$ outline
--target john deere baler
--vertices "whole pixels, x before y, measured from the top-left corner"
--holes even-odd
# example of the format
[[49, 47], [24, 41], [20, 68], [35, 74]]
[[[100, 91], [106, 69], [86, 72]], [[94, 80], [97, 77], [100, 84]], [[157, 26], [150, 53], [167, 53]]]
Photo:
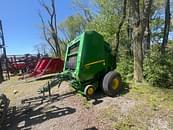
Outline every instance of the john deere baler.
[[97, 89], [101, 89], [102, 88], [106, 94], [110, 96], [114, 96], [117, 94], [121, 87], [121, 78], [120, 74], [115, 71], [114, 71], [116, 67], [116, 60], [114, 56], [112, 54], [112, 50], [110, 46], [104, 39], [100, 34], [94, 31], [87, 31], [89, 32], [85, 32], [68, 44], [66, 52], [64, 67], [63, 71], [62, 73], [58, 73], [56, 77], [50, 82], [39, 90], [39, 92], [43, 92], [48, 91], [48, 88], [50, 88], [56, 85], [61, 83], [63, 81], [67, 81], [71, 83], [72, 87], [79, 91], [83, 94], [87, 96], [92, 96]]

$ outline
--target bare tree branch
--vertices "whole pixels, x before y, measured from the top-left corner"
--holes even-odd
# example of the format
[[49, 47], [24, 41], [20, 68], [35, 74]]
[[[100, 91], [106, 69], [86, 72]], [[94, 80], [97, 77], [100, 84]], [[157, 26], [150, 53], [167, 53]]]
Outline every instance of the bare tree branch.
[[[55, 55], [61, 57], [61, 49], [59, 44], [58, 33], [57, 26], [56, 15], [55, 0], [51, 0], [51, 5], [50, 7], [47, 5], [46, 4], [44, 1], [40, 1], [41, 6], [43, 7], [48, 14], [49, 15], [49, 19], [47, 21], [48, 26], [46, 30], [46, 25], [45, 27], [46, 23], [44, 21], [42, 16], [40, 15], [41, 20], [44, 27], [43, 26], [43, 30], [44, 36], [46, 40], [49, 44], [55, 53]], [[49, 39], [48, 37], [49, 34]]]
[[41, 20], [42, 24], [42, 28], [44, 37], [47, 42], [51, 47], [53, 50], [55, 54], [56, 52], [56, 51], [53, 46], [51, 42], [50, 43], [50, 38], [47, 37], [46, 30], [46, 26], [43, 18], [40, 12], [39, 11], [39, 16]]

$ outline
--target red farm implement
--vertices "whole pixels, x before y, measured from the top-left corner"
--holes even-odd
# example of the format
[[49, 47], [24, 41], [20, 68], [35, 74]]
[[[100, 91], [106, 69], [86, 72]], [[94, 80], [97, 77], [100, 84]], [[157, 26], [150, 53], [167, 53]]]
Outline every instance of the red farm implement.
[[34, 55], [27, 54], [25, 55], [9, 55], [8, 58], [8, 62], [9, 70], [11, 74], [18, 74], [20, 72], [24, 73], [28, 72], [26, 73], [32, 72], [39, 58], [38, 56]]
[[[63, 61], [59, 58], [43, 58], [39, 59], [34, 69], [29, 75], [25, 76], [25, 79], [26, 78], [33, 77], [37, 78], [35, 77], [40, 77], [47, 74], [51, 74], [61, 72], [63, 71], [64, 61]], [[20, 78], [23, 79], [24, 77]]]

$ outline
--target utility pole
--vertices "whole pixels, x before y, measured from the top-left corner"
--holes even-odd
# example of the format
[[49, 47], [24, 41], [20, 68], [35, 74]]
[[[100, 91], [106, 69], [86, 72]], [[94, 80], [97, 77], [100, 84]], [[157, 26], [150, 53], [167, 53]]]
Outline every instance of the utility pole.
[[2, 67], [1, 60], [0, 58], [0, 83], [4, 80]]
[[[5, 42], [3, 30], [2, 26], [2, 22], [0, 19], [0, 48], [2, 51], [2, 55], [0, 59], [1, 59], [0, 65], [1, 63], [0, 67], [0, 71], [1, 71], [0, 74], [2, 73], [2, 77], [3, 77], [3, 69], [2, 65], [5, 65], [5, 70], [7, 74], [8, 79], [10, 79], [9, 73], [8, 62], [7, 56], [6, 53]], [[1, 78], [3, 79], [5, 78]]]

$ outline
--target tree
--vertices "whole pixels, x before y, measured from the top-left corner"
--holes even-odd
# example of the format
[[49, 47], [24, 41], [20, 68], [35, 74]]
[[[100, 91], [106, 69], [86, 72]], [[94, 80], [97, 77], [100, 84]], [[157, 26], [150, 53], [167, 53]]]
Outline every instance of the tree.
[[[118, 29], [119, 24], [121, 19], [119, 19], [119, 15], [120, 17], [123, 13], [123, 2], [119, 0], [94, 0], [95, 2], [95, 10], [91, 13], [95, 14], [93, 18], [86, 26], [86, 30], [94, 30], [98, 32], [103, 35], [104, 39], [110, 43], [112, 44], [113, 48], [115, 48], [115, 39], [116, 33]], [[120, 39], [121, 41], [121, 38]]]
[[144, 32], [143, 43], [143, 49], [144, 55], [146, 51], [149, 50], [150, 46], [150, 39], [151, 35], [150, 24], [150, 15], [148, 15], [146, 19], [146, 27]]
[[[128, 17], [127, 15], [128, 19], [127, 24], [128, 22], [127, 26], [127, 30], [128, 40], [132, 47], [132, 33], [133, 29], [132, 24], [132, 11], [131, 4], [129, 1], [128, 4], [127, 10], [128, 12], [127, 13]], [[129, 49], [130, 49], [130, 48], [129, 47]]]
[[161, 40], [163, 37], [164, 24], [163, 13], [165, 0], [153, 0], [153, 2], [151, 10], [150, 25], [151, 34], [150, 37], [151, 42], [155, 44], [162, 44], [162, 40]]
[[130, 0], [132, 8], [133, 16], [133, 46], [134, 64], [134, 78], [135, 82], [142, 82], [143, 78], [143, 58], [142, 47], [142, 43], [145, 29], [147, 22], [147, 18], [149, 14], [150, 16], [152, 0], [143, 0], [143, 8], [141, 12], [140, 7], [140, 0]]
[[164, 33], [162, 45], [162, 51], [163, 53], [168, 42], [168, 38], [170, 26], [170, 21], [171, 17], [170, 10], [170, 0], [166, 0], [165, 3], [165, 18]]
[[39, 43], [35, 45], [34, 44], [34, 49], [37, 53], [38, 54], [47, 55], [48, 53], [48, 49], [50, 49], [46, 43]]
[[85, 19], [85, 24], [86, 24], [91, 21], [92, 21], [93, 17], [93, 11], [92, 13], [90, 8], [92, 8], [92, 3], [91, 5], [92, 2], [91, 1], [81, 0], [73, 0], [72, 3], [73, 1], [74, 8], [78, 10], [80, 15]]
[[56, 57], [61, 57], [61, 51], [59, 42], [58, 33], [57, 24], [56, 15], [55, 0], [51, 0], [51, 6], [47, 5], [44, 1], [40, 1], [41, 6], [42, 6], [47, 13], [49, 18], [48, 20], [47, 18], [47, 24], [45, 21], [43, 17], [39, 11], [39, 16], [41, 20], [42, 24], [42, 27], [44, 38], [50, 46], [52, 49]]
[[118, 51], [120, 42], [120, 34], [123, 23], [124, 24], [126, 16], [126, 10], [127, 4], [127, 0], [124, 0], [123, 9], [123, 15], [119, 24], [118, 29], [116, 33], [116, 42], [115, 51], [116, 57], [118, 55]]
[[73, 39], [84, 31], [86, 23], [85, 19], [79, 14], [77, 14], [67, 17], [67, 19], [61, 23], [60, 22], [59, 29], [60, 31], [65, 38], [67, 42], [73, 40]]

